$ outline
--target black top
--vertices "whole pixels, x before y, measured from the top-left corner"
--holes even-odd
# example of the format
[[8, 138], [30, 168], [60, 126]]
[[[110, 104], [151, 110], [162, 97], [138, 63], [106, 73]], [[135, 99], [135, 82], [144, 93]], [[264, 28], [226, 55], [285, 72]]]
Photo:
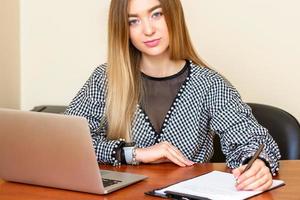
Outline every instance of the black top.
[[177, 95], [179, 90], [186, 79], [188, 75], [189, 68], [189, 62], [186, 62], [183, 68], [177, 73], [173, 75], [166, 77], [162, 77], [158, 78], [149, 76], [143, 73], [142, 74], [142, 80], [143, 90], [141, 102], [141, 106], [149, 118], [150, 121], [156, 132], [156, 133], [160, 133], [165, 117]]

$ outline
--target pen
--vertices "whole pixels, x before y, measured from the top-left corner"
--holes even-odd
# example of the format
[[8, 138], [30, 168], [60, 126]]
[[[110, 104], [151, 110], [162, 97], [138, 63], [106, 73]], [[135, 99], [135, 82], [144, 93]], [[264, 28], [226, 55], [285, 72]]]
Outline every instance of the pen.
[[[241, 175], [251, 168], [251, 167], [254, 162], [258, 157], [262, 151], [264, 147], [264, 144], [260, 144], [259, 148], [258, 149], [254, 155], [248, 163], [246, 167], [241, 173], [240, 175]], [[238, 178], [236, 178], [236, 182], [238, 185]]]
[[264, 147], [264, 144], [261, 144], [258, 149], [254, 155], [248, 163], [246, 167], [241, 174], [242, 174], [251, 168], [251, 167], [254, 162], [258, 157], [262, 151]]

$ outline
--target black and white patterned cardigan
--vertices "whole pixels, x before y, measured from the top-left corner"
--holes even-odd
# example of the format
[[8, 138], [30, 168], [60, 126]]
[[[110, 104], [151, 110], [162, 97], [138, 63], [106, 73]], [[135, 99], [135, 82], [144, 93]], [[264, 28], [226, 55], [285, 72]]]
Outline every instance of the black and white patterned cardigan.
[[[168, 141], [178, 148], [188, 159], [199, 163], [208, 162], [212, 156], [213, 152], [213, 139], [214, 133], [220, 136], [223, 153], [226, 155], [226, 161], [229, 168], [236, 168], [242, 164], [252, 156], [260, 144], [265, 144], [264, 151], [259, 155], [269, 166], [273, 175], [278, 171], [280, 155], [278, 147], [266, 129], [260, 125], [258, 123], [252, 114], [251, 109], [247, 104], [243, 103], [238, 93], [221, 75], [210, 69], [196, 65], [190, 61], [189, 73], [165, 118], [161, 133], [156, 133], [147, 115], [138, 104], [132, 124], [132, 131], [131, 136], [137, 147], [141, 148], [151, 146], [162, 141]], [[116, 162], [115, 155], [116, 148], [120, 142], [119, 140], [107, 140], [105, 128], [99, 129], [100, 122], [105, 110], [105, 98], [107, 90], [106, 63], [96, 68], [88, 80], [72, 101], [64, 114], [82, 116], [88, 120], [95, 150], [98, 162], [114, 164]]]

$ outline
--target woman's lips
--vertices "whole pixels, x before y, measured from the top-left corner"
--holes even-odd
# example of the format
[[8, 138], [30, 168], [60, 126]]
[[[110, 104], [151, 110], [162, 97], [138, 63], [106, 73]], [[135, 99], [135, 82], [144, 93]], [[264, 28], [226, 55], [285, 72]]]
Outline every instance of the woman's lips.
[[160, 39], [154, 39], [156, 40], [152, 40], [144, 42], [144, 44], [148, 47], [152, 48], [158, 46], [160, 42]]

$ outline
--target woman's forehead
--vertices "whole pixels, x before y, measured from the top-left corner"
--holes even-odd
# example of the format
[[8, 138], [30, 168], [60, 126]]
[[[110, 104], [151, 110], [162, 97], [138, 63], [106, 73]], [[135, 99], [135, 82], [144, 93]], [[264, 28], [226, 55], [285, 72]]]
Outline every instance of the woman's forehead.
[[139, 14], [142, 13], [150, 12], [158, 6], [160, 5], [160, 1], [158, 0], [129, 0], [128, 5], [128, 14], [133, 15]]

